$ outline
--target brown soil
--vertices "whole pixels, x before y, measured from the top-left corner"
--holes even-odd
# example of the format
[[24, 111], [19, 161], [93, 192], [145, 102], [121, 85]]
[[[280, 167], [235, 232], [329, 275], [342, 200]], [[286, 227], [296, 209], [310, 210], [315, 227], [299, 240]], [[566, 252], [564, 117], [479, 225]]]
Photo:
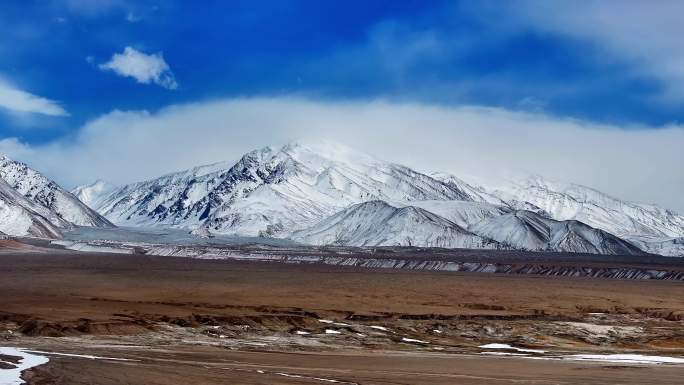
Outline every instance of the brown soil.
[[[582, 384], [629, 383], [644, 384], [657, 378], [659, 384], [678, 384], [684, 371], [681, 366], [633, 366], [477, 356], [481, 343], [497, 342], [564, 352], [636, 351], [664, 355], [684, 355], [684, 283], [678, 282], [545, 277], [349, 268], [317, 265], [296, 265], [125, 255], [68, 253], [0, 255], [0, 342], [0, 346], [23, 346], [41, 350], [133, 358], [140, 361], [107, 361], [58, 356], [25, 374], [31, 384], [213, 384], [224, 383], [265, 384], [322, 383], [315, 377], [362, 384], [484, 384], [504, 382]], [[427, 345], [402, 342], [402, 337], [431, 342]], [[139, 346], [126, 349], [111, 348], [113, 342]], [[340, 331], [340, 336], [325, 335], [326, 328]], [[383, 332], [370, 326], [384, 326], [392, 332]], [[297, 336], [294, 331], [306, 331], [311, 335]], [[320, 322], [328, 318], [339, 325]]]
[[196, 384], [208, 385], [231, 384], [287, 385], [292, 384], [327, 384], [333, 380], [342, 385], [358, 384], [367, 385], [403, 384], [408, 385], [443, 385], [538, 384], [542, 385], [563, 384], [601, 385], [608, 384], [643, 384], [679, 385], [684, 371], [681, 367], [630, 366], [550, 361], [536, 361], [511, 358], [485, 358], [472, 356], [396, 354], [387, 352], [346, 354], [340, 353], [287, 353], [241, 352], [196, 348], [169, 352], [158, 352], [153, 359], [146, 358], [131, 362], [86, 360], [70, 358], [53, 358], [51, 362], [33, 370], [26, 377], [31, 385], [108, 385], [131, 384], [161, 385]]

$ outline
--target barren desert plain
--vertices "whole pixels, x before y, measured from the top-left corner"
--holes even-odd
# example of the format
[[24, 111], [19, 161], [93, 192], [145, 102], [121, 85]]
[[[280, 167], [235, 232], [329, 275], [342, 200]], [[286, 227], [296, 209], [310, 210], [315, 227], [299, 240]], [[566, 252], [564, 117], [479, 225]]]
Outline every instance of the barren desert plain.
[[[675, 278], [684, 268], [680, 260], [656, 257], [633, 262], [629, 258], [492, 252], [447, 251], [443, 252], [406, 249], [374, 251], [374, 258], [406, 258], [480, 262], [500, 265], [545, 267], [519, 274], [446, 271], [255, 261], [76, 252], [43, 245], [4, 241], [0, 267], [0, 292], [4, 301], [0, 313], [0, 347], [48, 358], [49, 362], [24, 370], [20, 376], [28, 384], [326, 384], [682, 384], [684, 369], [684, 282]], [[580, 276], [547, 276], [548, 271], [585, 271], [590, 268], [636, 271], [668, 271], [670, 279], [622, 279]], [[8, 366], [18, 359], [7, 352], [0, 359]]]

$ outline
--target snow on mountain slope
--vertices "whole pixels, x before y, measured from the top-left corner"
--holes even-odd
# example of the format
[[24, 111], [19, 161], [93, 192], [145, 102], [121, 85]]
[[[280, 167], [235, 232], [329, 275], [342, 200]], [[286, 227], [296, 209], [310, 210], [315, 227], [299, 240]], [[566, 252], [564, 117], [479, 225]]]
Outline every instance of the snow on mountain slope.
[[[78, 226], [111, 227], [111, 223], [99, 214], [84, 204], [70, 193], [38, 172], [32, 169], [25, 164], [2, 156], [0, 160], [0, 177], [4, 180], [14, 189], [30, 200], [52, 211], [63, 220]], [[48, 218], [54, 224], [58, 225], [59, 221]]]
[[438, 215], [464, 228], [490, 218], [496, 217], [512, 211], [509, 207], [489, 203], [465, 201], [431, 200], [423, 201], [401, 202], [390, 202], [391, 205], [398, 207], [413, 206], [418, 207]]
[[277, 235], [310, 225], [353, 204], [376, 199], [396, 201], [439, 200], [470, 200], [463, 191], [403, 166], [385, 162], [338, 144], [327, 142], [295, 142], [279, 148], [268, 147], [248, 153], [233, 165], [224, 163], [167, 175], [163, 177], [118, 188], [101, 201], [95, 208], [115, 223], [131, 225], [166, 225], [184, 227], [205, 226], [215, 232], [244, 235]]
[[470, 231], [481, 236], [493, 239], [503, 244], [514, 248], [535, 251], [575, 252], [605, 254], [638, 255], [644, 254], [639, 248], [607, 232], [593, 228], [581, 222], [573, 220], [563, 221], [558, 221], [546, 218], [534, 212], [521, 210], [490, 218], [469, 227]]
[[669, 239], [642, 237], [640, 238], [630, 238], [629, 241], [645, 251], [650, 253], [673, 257], [684, 257], [684, 237]]
[[500, 248], [497, 243], [473, 234], [444, 218], [418, 207], [409, 206], [398, 208], [378, 200], [356, 204], [304, 230], [296, 232], [291, 237], [296, 241], [309, 244], [322, 245], [369, 246], [410, 246], [456, 248]]
[[[61, 238], [62, 236], [58, 227], [41, 214], [51, 215], [51, 212], [45, 208], [31, 201], [15, 190], [4, 180], [0, 178], [0, 233], [15, 236], [29, 236], [45, 238]], [[59, 222], [59, 218], [54, 218], [58, 223], [63, 224], [65, 227], [69, 224]]]
[[[655, 206], [625, 202], [583, 186], [546, 181], [540, 178], [532, 178], [492, 185], [479, 183], [442, 173], [426, 175], [397, 164], [382, 161], [339, 144], [320, 141], [316, 142], [295, 142], [278, 148], [268, 147], [247, 153], [236, 162], [223, 162], [170, 174], [154, 179], [111, 189], [100, 183], [73, 190], [108, 219], [117, 224], [133, 226], [168, 226], [193, 229], [205, 228], [213, 233], [253, 236], [286, 237], [295, 231], [310, 228], [357, 204], [372, 201], [385, 201], [395, 209], [408, 208], [429, 212], [464, 229], [521, 210], [535, 212], [540, 218], [560, 221], [575, 220], [585, 223], [588, 229], [579, 224], [555, 225], [542, 221], [549, 231], [556, 228], [564, 237], [556, 242], [550, 233], [547, 238], [527, 238], [522, 247], [595, 252], [615, 252], [606, 243], [613, 238], [593, 233], [596, 228], [632, 241], [637, 245], [647, 237], [650, 242], [654, 237], [661, 241], [684, 236], [684, 217]], [[526, 237], [530, 223], [521, 223], [514, 218], [505, 217], [508, 234], [495, 234], [497, 238], [513, 242], [519, 236]], [[648, 249], [675, 247], [667, 243], [651, 242]], [[422, 226], [432, 225], [432, 221], [423, 221], [414, 229], [418, 233], [425, 231]]]
[[489, 192], [483, 187], [478, 184], [471, 182], [467, 182], [460, 178], [448, 173], [439, 172], [437, 173], [432, 173], [431, 176], [449, 185], [457, 187], [466, 193], [472, 201], [508, 207], [512, 210], [526, 210], [535, 212], [543, 216], [550, 217], [550, 214], [541, 208], [527, 201], [522, 201], [508, 197], [504, 200], [498, 196]]
[[468, 200], [476, 202], [487, 203], [498, 205], [506, 205], [507, 203], [496, 196], [489, 193], [485, 189], [478, 185], [468, 183], [462, 179], [448, 173], [440, 172], [435, 172], [430, 174], [430, 176], [454, 188], [461, 190], [464, 194], [468, 196]]
[[117, 188], [113, 185], [101, 180], [97, 180], [96, 182], [86, 185], [78, 186], [70, 191], [74, 196], [89, 207], [96, 207], [101, 203], [99, 202]]
[[[187, 226], [197, 225], [199, 221], [191, 222], [188, 214], [189, 207], [198, 200], [206, 197], [212, 188], [222, 181], [222, 171], [228, 167], [229, 163], [221, 162], [167, 175], [148, 181], [136, 183], [110, 189], [106, 189], [91, 198], [92, 207], [116, 224], [137, 225], [152, 225], [156, 223], [168, 225], [172, 225], [185, 222]], [[172, 217], [174, 213], [179, 213], [179, 218]], [[84, 190], [88, 190], [87, 185]]]
[[528, 202], [540, 208], [550, 215], [554, 220], [577, 220], [596, 228], [604, 230], [620, 237], [627, 238], [648, 236], [667, 237], [671, 238], [684, 236], [684, 217], [673, 212], [653, 205], [623, 201], [593, 189], [580, 185], [550, 181], [539, 177], [531, 177], [526, 179], [490, 186], [486, 191], [508, 202], [513, 201]]

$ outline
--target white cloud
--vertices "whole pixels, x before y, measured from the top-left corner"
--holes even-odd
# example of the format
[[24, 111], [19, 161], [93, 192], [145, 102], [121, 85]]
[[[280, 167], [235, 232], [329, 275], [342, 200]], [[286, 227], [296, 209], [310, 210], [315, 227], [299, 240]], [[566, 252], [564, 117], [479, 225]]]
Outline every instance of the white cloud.
[[115, 53], [112, 57], [110, 61], [99, 65], [99, 68], [103, 70], [110, 70], [121, 76], [134, 78], [138, 83], [147, 84], [153, 83], [168, 89], [176, 89], [178, 85], [170, 68], [165, 61], [161, 52], [152, 54], [146, 54], [131, 47], [126, 47], [122, 53]]
[[418, 104], [402, 104], [382, 102], [328, 103], [289, 98], [263, 99], [237, 99], [171, 106], [155, 113], [140, 111], [114, 111], [86, 124], [75, 139], [31, 147], [11, 138], [0, 142], [0, 150], [30, 163], [68, 186], [92, 181], [99, 178], [116, 183], [131, 182], [198, 165], [223, 160], [233, 160], [250, 150], [272, 144], [276, 145], [298, 138], [323, 138], [342, 142], [385, 159], [408, 165], [424, 171], [447, 171], [459, 174], [502, 176], [512, 172], [536, 173], [560, 180], [581, 183], [625, 199], [657, 203], [684, 213], [684, 205], [680, 192], [684, 190], [684, 175], [678, 168], [684, 161], [684, 127], [676, 126], [649, 129], [634, 127], [627, 130], [612, 126], [551, 117], [546, 115], [477, 107], [441, 107]]
[[557, 33], [592, 42], [606, 53], [605, 61], [615, 56], [632, 64], [636, 70], [635, 74], [651, 76], [662, 81], [666, 89], [669, 100], [684, 100], [684, 46], [681, 42], [684, 31], [682, 20], [684, 13], [684, 2], [677, 0], [665, 0], [654, 2], [638, 0], [608, 1], [596, 0], [574, 1], [551, 1], [523, 0], [506, 3], [502, 7], [500, 2], [494, 3], [501, 14], [498, 19], [508, 24], [512, 23], [546, 32]]
[[17, 112], [37, 113], [52, 116], [69, 116], [69, 114], [58, 102], [41, 97], [19, 89], [0, 79], [0, 107]]

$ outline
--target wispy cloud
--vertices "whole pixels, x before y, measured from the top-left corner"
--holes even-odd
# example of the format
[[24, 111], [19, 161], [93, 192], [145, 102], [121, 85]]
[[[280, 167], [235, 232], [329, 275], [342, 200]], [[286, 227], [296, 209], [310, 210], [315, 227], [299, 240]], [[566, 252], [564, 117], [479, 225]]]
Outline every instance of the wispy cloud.
[[684, 101], [684, 46], [681, 42], [681, 36], [684, 36], [684, 24], [681, 19], [684, 12], [684, 2], [675, 0], [666, 0], [655, 2], [635, 0], [613, 1], [590, 0], [582, 1], [554, 1], [522, 0], [508, 3], [493, 2], [503, 24], [514, 25], [518, 28], [529, 28], [548, 33], [555, 33], [590, 42], [601, 48], [606, 60], [617, 57], [630, 62], [636, 74], [650, 76], [660, 80], [666, 89], [665, 97]]
[[138, 82], [144, 84], [149, 84], [153, 83], [168, 89], [175, 89], [179, 86], [170, 68], [164, 59], [162, 53], [146, 54], [129, 46], [121, 53], [115, 53], [109, 61], [98, 66], [102, 70], [112, 71], [121, 76], [134, 78]]
[[69, 116], [69, 114], [58, 102], [35, 95], [17, 88], [6, 82], [0, 79], [0, 107], [17, 112], [35, 113], [52, 116]]

